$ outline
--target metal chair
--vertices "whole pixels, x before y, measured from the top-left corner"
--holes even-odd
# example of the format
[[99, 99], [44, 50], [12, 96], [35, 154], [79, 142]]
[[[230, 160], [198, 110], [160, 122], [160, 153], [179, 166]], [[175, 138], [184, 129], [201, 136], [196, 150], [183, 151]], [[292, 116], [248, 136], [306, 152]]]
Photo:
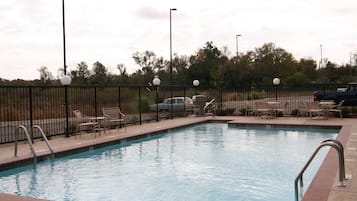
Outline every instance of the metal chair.
[[78, 110], [74, 110], [73, 113], [75, 117], [76, 125], [76, 129], [79, 134], [81, 134], [81, 131], [84, 130], [91, 130], [96, 132], [99, 125], [98, 126], [98, 122], [94, 121], [93, 122], [93, 117], [85, 115]]
[[255, 101], [255, 107], [256, 117], [263, 117], [270, 118], [274, 117], [274, 111], [272, 107], [266, 102], [261, 102], [257, 101], [256, 103]]
[[303, 116], [307, 117], [308, 115], [307, 109], [306, 102], [298, 102], [297, 105], [298, 112], [298, 116], [301, 116], [299, 117]]
[[103, 114], [106, 119], [106, 123], [110, 125], [109, 126], [110, 128], [112, 124], [116, 125], [116, 126], [118, 129], [119, 132], [119, 128], [123, 125], [125, 128], [125, 130], [126, 132], [126, 128], [125, 126], [126, 122], [126, 118], [125, 120], [126, 115], [123, 113], [121, 111], [119, 107], [103, 107], [102, 110]]
[[328, 110], [320, 108], [320, 106], [318, 102], [306, 102], [307, 112], [310, 118], [311, 118], [315, 115], [317, 115], [320, 119], [320, 117], [325, 118], [329, 117], [328, 116], [326, 111]]
[[288, 109], [288, 102], [284, 102], [282, 106], [282, 108], [280, 104], [279, 104], [277, 108], [274, 108], [276, 115], [276, 116], [280, 116], [279, 115], [280, 112], [282, 116], [284, 116], [284, 112]]
[[193, 99], [193, 104], [194, 104], [196, 108], [196, 113], [197, 111], [196, 115], [198, 116], [202, 116], [204, 113], [204, 108], [206, 104], [207, 97], [204, 95], [195, 95], [194, 97], [193, 95], [192, 101]]
[[336, 105], [335, 105], [331, 108], [329, 110], [330, 113], [338, 113], [341, 119], [343, 118], [342, 112], [342, 108], [341, 108], [344, 102], [344, 100], [342, 100]]

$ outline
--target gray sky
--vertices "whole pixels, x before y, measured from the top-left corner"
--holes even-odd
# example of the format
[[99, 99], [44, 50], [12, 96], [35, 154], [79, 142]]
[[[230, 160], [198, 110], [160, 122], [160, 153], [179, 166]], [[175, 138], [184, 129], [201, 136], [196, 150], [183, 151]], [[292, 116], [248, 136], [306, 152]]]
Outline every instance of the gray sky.
[[[243, 35], [238, 39], [239, 49], [241, 53], [260, 47], [265, 43], [271, 42], [293, 54], [296, 59], [309, 58], [320, 60], [320, 47], [322, 43], [322, 56], [339, 65], [349, 63], [351, 51], [357, 51], [357, 0], [251, 0], [247, 1], [239, 0], [222, 0], [218, 1], [198, 0], [173, 0], [169, 1], [161, 0], [146, 1], [140, 0], [121, 1], [115, 0], [67, 0], [65, 2], [66, 28], [67, 64], [69, 70], [74, 69], [79, 62], [86, 61], [90, 69], [95, 61], [101, 62], [113, 73], [118, 74], [117, 64], [124, 64], [130, 74], [140, 67], [133, 63], [132, 54], [137, 51], [141, 52], [147, 50], [153, 51], [159, 56], [169, 59], [169, 8], [178, 8], [172, 14], [172, 24], [173, 52], [182, 55], [191, 55], [204, 46], [207, 41], [211, 41], [219, 48], [228, 47], [232, 56], [236, 50], [236, 34]], [[58, 74], [57, 70], [63, 66], [62, 13], [62, 0], [5, 0], [0, 2], [0, 78], [11, 79], [19, 78], [24, 79], [32, 79], [39, 78], [38, 68], [45, 65], [56, 78]]]

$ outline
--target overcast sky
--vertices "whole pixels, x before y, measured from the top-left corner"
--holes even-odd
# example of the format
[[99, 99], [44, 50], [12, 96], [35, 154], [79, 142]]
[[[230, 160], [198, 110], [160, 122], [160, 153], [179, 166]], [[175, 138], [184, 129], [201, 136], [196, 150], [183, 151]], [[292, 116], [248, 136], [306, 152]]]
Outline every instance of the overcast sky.
[[[296, 59], [305, 58], [320, 60], [320, 45], [322, 45], [322, 55], [330, 61], [339, 64], [349, 63], [351, 51], [357, 51], [357, 0], [222, 0], [218, 1], [198, 0], [154, 0], [150, 1], [136, 0], [125, 1], [111, 0], [66, 0], [65, 5], [66, 27], [67, 65], [69, 70], [74, 69], [79, 62], [86, 61], [91, 70], [93, 62], [98, 61], [105, 65], [112, 73], [118, 74], [117, 64], [124, 64], [130, 74], [139, 68], [133, 61], [132, 56], [134, 52], [149, 50], [154, 52], [159, 56], [169, 59], [169, 8], [178, 8], [172, 14], [172, 36], [173, 52], [182, 55], [191, 55], [204, 46], [207, 41], [211, 41], [219, 48], [228, 47], [232, 55], [236, 52], [236, 35], [241, 34], [238, 40], [238, 46], [241, 53], [260, 47], [265, 43], [271, 42], [293, 54]], [[32, 79], [39, 78], [38, 68], [45, 65], [56, 78], [58, 69], [63, 67], [62, 12], [62, 0], [1, 0], [0, 5], [0, 78], [11, 79]]]

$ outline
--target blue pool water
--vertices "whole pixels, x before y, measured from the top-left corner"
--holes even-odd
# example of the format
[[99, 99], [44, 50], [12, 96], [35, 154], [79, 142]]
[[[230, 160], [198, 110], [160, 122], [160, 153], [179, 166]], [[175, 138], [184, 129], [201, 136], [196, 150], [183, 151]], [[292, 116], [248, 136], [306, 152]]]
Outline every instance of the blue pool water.
[[[46, 162], [38, 163], [35, 169], [31, 166], [24, 167], [0, 173], [0, 192], [61, 201], [153, 201], [167, 200], [174, 201], [202, 201], [206, 200], [233, 201], [285, 201], [294, 200], [293, 182], [296, 176], [314, 150], [323, 139], [335, 138], [338, 131], [334, 129], [310, 129], [243, 127], [229, 126], [225, 124], [209, 123], [174, 130], [157, 135], [68, 157]], [[327, 151], [327, 149], [317, 157], [304, 176], [305, 186], [310, 182]]]

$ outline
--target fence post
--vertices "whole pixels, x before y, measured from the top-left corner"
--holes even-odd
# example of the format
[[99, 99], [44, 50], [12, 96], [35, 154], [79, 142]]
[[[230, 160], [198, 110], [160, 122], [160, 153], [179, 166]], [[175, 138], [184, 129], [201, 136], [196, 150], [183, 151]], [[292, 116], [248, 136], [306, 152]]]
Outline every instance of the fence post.
[[95, 113], [95, 117], [97, 117], [97, 87], [94, 87], [94, 99]]
[[118, 90], [118, 103], [120, 109], [121, 107], [121, 88], [119, 85]]
[[65, 119], [66, 123], [66, 127], [65, 129], [66, 137], [69, 137], [69, 119], [68, 104], [68, 86], [66, 85], [64, 85], [65, 95], [65, 109], [66, 121]]
[[220, 90], [220, 112], [222, 112], [223, 102], [223, 88], [221, 85]]
[[184, 85], [183, 89], [184, 103], [184, 109], [183, 110], [185, 116], [186, 113], [186, 107], [185, 109], [186, 103], [186, 89]]
[[32, 143], [34, 143], [33, 138], [33, 133], [32, 129], [33, 123], [33, 103], [32, 88], [33, 87], [29, 86], [29, 106], [30, 122], [30, 135]]
[[141, 88], [139, 85], [139, 119], [140, 123], [138, 124], [142, 125], [142, 115], [141, 100]]

